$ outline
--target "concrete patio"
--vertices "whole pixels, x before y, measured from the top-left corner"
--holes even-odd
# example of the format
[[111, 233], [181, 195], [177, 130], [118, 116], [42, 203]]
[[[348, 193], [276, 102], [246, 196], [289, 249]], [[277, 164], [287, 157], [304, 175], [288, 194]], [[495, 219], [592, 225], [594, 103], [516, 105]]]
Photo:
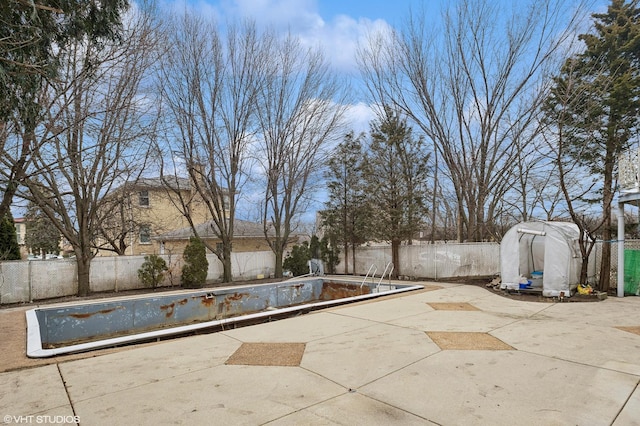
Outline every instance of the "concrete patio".
[[53, 359], [52, 363], [0, 373], [0, 412], [5, 423], [61, 423], [78, 420], [83, 425], [140, 424], [299, 425], [303, 424], [382, 425], [396, 424], [481, 425], [640, 425], [640, 297], [614, 298], [592, 303], [542, 303], [518, 301], [496, 295], [480, 287], [461, 284], [423, 283], [427, 290], [319, 311], [292, 318], [215, 333], [181, 338], [102, 353], [80, 359]]

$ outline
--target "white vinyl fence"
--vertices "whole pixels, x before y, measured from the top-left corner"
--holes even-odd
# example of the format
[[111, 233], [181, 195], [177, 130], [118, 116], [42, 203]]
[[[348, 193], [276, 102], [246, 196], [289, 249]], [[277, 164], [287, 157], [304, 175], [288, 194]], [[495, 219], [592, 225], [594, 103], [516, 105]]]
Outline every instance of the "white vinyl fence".
[[[77, 283], [76, 262], [72, 259], [62, 259], [58, 260], [8, 261], [0, 262], [0, 304], [18, 303], [73, 295], [77, 294]], [[143, 288], [136, 274], [144, 261], [144, 256], [115, 256], [113, 257], [97, 257], [92, 260], [90, 274], [90, 288], [92, 292], [120, 291]], [[274, 271], [275, 259], [273, 252], [258, 252], [232, 253], [232, 275], [234, 280], [247, 280], [269, 276]], [[180, 286], [180, 275], [182, 267], [182, 256], [162, 255], [169, 267], [169, 272], [161, 286]], [[212, 282], [221, 278], [223, 270], [222, 265], [215, 255], [207, 254], [209, 265], [207, 280]]]
[[[419, 278], [442, 279], [460, 277], [483, 277], [497, 275], [500, 271], [500, 245], [496, 243], [445, 243], [447, 244], [424, 245], [401, 245], [399, 253], [400, 265], [393, 265], [399, 276], [409, 278]], [[360, 247], [356, 248], [355, 273], [352, 263], [352, 256], [350, 251], [348, 255], [348, 270], [349, 274], [366, 275], [373, 264], [377, 276], [381, 276], [387, 265], [391, 260], [391, 247], [381, 247]], [[344, 255], [341, 255], [341, 261], [337, 268], [338, 273], [345, 273], [345, 262]]]

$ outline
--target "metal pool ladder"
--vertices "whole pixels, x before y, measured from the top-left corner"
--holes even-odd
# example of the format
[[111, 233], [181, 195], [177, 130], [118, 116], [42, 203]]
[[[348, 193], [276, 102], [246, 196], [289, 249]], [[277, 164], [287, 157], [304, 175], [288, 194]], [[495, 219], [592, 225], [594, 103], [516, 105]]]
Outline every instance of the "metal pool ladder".
[[375, 276], [376, 271], [377, 273], [377, 266], [374, 264], [372, 264], [369, 269], [367, 273], [360, 286], [360, 288], [362, 288], [373, 268], [372, 281], [373, 283], [373, 279]]
[[385, 267], [377, 286], [376, 287], [376, 291], [379, 291], [380, 284], [381, 284], [387, 271], [389, 268], [390, 266], [390, 269], [388, 273], [389, 280], [391, 279], [391, 275], [394, 269], [394, 266], [392, 262], [389, 262]]

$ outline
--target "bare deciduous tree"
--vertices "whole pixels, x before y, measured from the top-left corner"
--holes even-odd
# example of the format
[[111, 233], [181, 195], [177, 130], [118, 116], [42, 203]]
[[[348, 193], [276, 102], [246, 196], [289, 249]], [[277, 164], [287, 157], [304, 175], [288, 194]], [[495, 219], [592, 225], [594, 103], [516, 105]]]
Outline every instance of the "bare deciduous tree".
[[261, 87], [257, 107], [261, 144], [258, 154], [266, 183], [266, 189], [262, 207], [265, 236], [276, 257], [276, 276], [281, 277], [284, 251], [295, 225], [296, 217], [305, 210], [313, 184], [327, 156], [323, 151], [328, 142], [339, 139], [345, 106], [341, 83], [330, 70], [327, 61], [319, 50], [303, 48], [299, 40], [290, 35], [279, 41], [272, 35], [268, 52], [269, 58], [269, 70]]
[[572, 33], [564, 30], [576, 22], [577, 14], [565, 20], [566, 2], [550, 0], [515, 6], [509, 15], [503, 5], [481, 0], [464, 0], [455, 4], [444, 14], [443, 28], [428, 25], [424, 16], [412, 15], [402, 30], [373, 37], [359, 52], [360, 68], [373, 102], [397, 106], [414, 121], [433, 143], [439, 159], [446, 165], [445, 175], [454, 191], [457, 204], [458, 240], [479, 241], [491, 236], [491, 220], [499, 215], [501, 201], [518, 171], [516, 162], [518, 147], [515, 141], [522, 139], [524, 132], [531, 132], [542, 97], [541, 83], [545, 75], [545, 68]]
[[144, 96], [142, 89], [145, 75], [154, 57], [151, 53], [155, 46], [155, 41], [152, 20], [148, 14], [140, 12], [131, 16], [123, 31], [122, 40], [118, 42], [100, 43], [87, 39], [75, 42], [65, 47], [63, 64], [59, 76], [46, 87], [45, 96], [52, 101], [38, 136], [48, 141], [33, 153], [33, 169], [39, 173], [25, 182], [30, 193], [24, 195], [39, 206], [73, 248], [77, 263], [78, 295], [89, 294], [90, 263], [95, 253], [94, 248], [99, 222], [112, 213], [105, 195], [116, 185], [136, 178], [144, 168], [150, 142], [153, 138], [154, 121], [149, 113], [155, 105]]
[[168, 139], [161, 148], [184, 161], [193, 191], [194, 198], [186, 199], [177, 184], [175, 162], [163, 172], [167, 188], [196, 235], [198, 222], [189, 207], [195, 202], [203, 203], [212, 221], [212, 231], [221, 242], [221, 251], [203, 239], [209, 250], [216, 254], [223, 265], [223, 282], [231, 282], [231, 254], [237, 200], [247, 179], [248, 166], [248, 148], [256, 131], [255, 110], [257, 91], [265, 74], [266, 52], [261, 46], [263, 42], [254, 22], [246, 22], [239, 26], [229, 25], [225, 34], [221, 34], [216, 23], [188, 13], [171, 22], [168, 32], [167, 43], [169, 48], [160, 67], [159, 84], [169, 124]]
[[[97, 1], [78, 0], [51, 2], [12, 0], [5, 0], [0, 5], [0, 156], [0, 219], [8, 212], [20, 185], [27, 176], [31, 161], [31, 154], [37, 147], [38, 142], [35, 137], [36, 128], [41, 124], [42, 116], [48, 105], [41, 97], [42, 88], [46, 80], [54, 77], [63, 61], [59, 56], [66, 42], [88, 38], [93, 41], [117, 39], [122, 16], [129, 6], [127, 0]], [[8, 146], [2, 134], [6, 128], [16, 126], [22, 137], [18, 139], [13, 138]]]

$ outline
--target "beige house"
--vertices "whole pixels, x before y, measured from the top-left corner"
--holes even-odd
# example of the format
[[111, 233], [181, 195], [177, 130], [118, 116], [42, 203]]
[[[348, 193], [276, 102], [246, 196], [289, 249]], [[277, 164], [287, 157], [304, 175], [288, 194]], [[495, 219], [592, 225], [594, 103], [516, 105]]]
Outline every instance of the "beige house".
[[[242, 252], [263, 251], [269, 251], [271, 250], [265, 237], [263, 225], [259, 223], [235, 219], [234, 222], [234, 234], [232, 246], [232, 251], [236, 253]], [[188, 243], [190, 238], [194, 233], [190, 226], [163, 234], [152, 238], [159, 242], [161, 249], [160, 254], [178, 253], [182, 253]], [[213, 221], [208, 221], [196, 226], [196, 230], [200, 238], [206, 242], [210, 247], [215, 247], [221, 249], [221, 241], [216, 235]], [[295, 235], [289, 239], [289, 245], [295, 244], [299, 237]], [[272, 236], [273, 232], [269, 230], [268, 235]]]
[[[113, 203], [110, 207], [108, 217], [103, 220], [102, 227], [102, 236], [99, 240], [99, 246], [106, 248], [111, 246], [109, 240], [117, 244], [120, 239], [126, 246], [125, 255], [138, 255], [157, 254], [161, 252], [160, 242], [153, 237], [190, 225], [182, 212], [189, 211], [194, 223], [204, 223], [212, 218], [202, 199], [192, 187], [189, 179], [172, 177], [163, 180], [159, 178], [142, 178], [138, 181], [133, 183], [127, 183], [108, 196]], [[117, 255], [114, 251], [106, 249], [100, 249], [98, 255], [102, 256]]]
[[[109, 195], [114, 204], [110, 205], [109, 214], [102, 225], [102, 237], [99, 241], [100, 247], [107, 247], [121, 240], [126, 247], [125, 255], [172, 254], [181, 254], [194, 233], [184, 214], [185, 209], [189, 211], [199, 236], [205, 240], [210, 247], [217, 247], [221, 242], [215, 235], [212, 217], [203, 200], [193, 188], [189, 179], [172, 177], [164, 180], [160, 178], [143, 178], [134, 183], [127, 183]], [[232, 250], [236, 252], [269, 251], [270, 247], [266, 241], [262, 224], [235, 219], [234, 224], [234, 237]], [[109, 256], [118, 255], [114, 250], [101, 249], [98, 256]], [[293, 236], [291, 242], [297, 241], [297, 236]]]
[[24, 258], [28, 255], [28, 251], [25, 244], [26, 232], [26, 222], [25, 218], [14, 218], [14, 225], [16, 232], [17, 240], [20, 250], [21, 257]]

